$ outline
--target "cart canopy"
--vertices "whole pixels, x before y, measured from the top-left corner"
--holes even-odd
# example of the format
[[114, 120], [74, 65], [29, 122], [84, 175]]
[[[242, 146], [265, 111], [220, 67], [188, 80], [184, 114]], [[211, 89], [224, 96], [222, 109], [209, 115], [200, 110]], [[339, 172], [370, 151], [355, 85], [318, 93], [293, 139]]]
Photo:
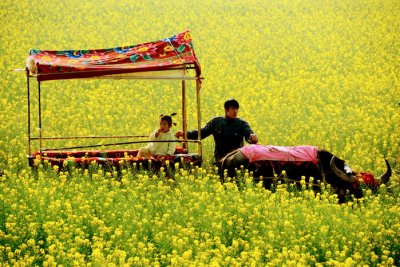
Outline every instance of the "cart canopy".
[[152, 78], [185, 77], [188, 73], [188, 69], [194, 69], [194, 77], [200, 78], [201, 68], [194, 51], [190, 32], [187, 30], [174, 36], [157, 41], [119, 47], [105, 49], [85, 50], [65, 50], [55, 51], [32, 49], [29, 54], [26, 65], [31, 75], [35, 77], [40, 81], [63, 79], [90, 78], [106, 78], [111, 76], [121, 78]]

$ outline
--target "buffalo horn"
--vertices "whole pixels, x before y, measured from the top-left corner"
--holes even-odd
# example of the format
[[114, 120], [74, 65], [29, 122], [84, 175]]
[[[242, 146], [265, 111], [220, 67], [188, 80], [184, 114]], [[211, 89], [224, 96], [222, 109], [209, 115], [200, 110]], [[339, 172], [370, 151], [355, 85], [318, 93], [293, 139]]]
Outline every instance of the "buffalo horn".
[[333, 172], [339, 177], [343, 180], [347, 182], [351, 183], [355, 182], [355, 178], [353, 177], [351, 177], [345, 174], [343, 171], [339, 170], [335, 164], [335, 160], [336, 158], [337, 157], [333, 156], [330, 162], [330, 166]]
[[392, 170], [390, 165], [388, 161], [385, 159], [386, 164], [387, 168], [387, 171], [379, 177], [379, 178], [381, 182], [381, 183], [386, 184], [389, 180], [392, 174]]

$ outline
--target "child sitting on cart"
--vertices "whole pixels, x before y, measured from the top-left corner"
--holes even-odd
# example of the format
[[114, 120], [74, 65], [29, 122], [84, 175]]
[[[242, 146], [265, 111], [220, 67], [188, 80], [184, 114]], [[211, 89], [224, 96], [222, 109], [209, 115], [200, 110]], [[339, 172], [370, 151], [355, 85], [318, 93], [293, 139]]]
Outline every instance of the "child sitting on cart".
[[[172, 120], [172, 116], [176, 115], [176, 113], [172, 113], [171, 115], [166, 115], [160, 114], [160, 127], [152, 132], [149, 136], [151, 142], [146, 147], [140, 148], [137, 157], [148, 157], [162, 155], [173, 155], [176, 147], [176, 143], [171, 141], [176, 141], [174, 134], [171, 130], [172, 124], [176, 125]], [[165, 142], [158, 142], [160, 141], [167, 141]]]

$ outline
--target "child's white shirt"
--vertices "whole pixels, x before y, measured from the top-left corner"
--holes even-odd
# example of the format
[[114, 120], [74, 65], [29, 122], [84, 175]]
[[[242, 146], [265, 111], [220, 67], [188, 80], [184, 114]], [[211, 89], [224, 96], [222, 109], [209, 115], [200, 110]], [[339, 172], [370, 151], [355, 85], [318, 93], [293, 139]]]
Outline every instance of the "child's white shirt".
[[[147, 147], [150, 151], [152, 155], [172, 155], [175, 153], [176, 143], [174, 142], [152, 142], [147, 145]], [[158, 130], [154, 130], [149, 136], [150, 140], [153, 141], [174, 141], [176, 140], [174, 135], [170, 129], [168, 132], [161, 132], [158, 137], [155, 136]]]

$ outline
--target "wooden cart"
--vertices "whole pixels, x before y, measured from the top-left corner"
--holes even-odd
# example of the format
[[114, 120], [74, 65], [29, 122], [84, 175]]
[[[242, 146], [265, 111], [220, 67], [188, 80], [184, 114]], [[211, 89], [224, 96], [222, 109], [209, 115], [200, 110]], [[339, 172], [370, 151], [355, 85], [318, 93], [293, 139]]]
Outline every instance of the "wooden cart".
[[[202, 161], [202, 150], [200, 134], [201, 121], [200, 100], [200, 91], [202, 83], [201, 68], [194, 51], [190, 33], [188, 30], [173, 36], [158, 41], [108, 49], [50, 51], [34, 49], [30, 51], [25, 70], [27, 79], [28, 149], [28, 161], [30, 166], [34, 166], [41, 162], [46, 161], [53, 165], [64, 166], [72, 161], [76, 166], [84, 166], [95, 163], [115, 166], [123, 162], [148, 164], [149, 161], [160, 167], [167, 159], [169, 163], [184, 162], [200, 165]], [[184, 136], [177, 148], [174, 155], [154, 158], [147, 158], [137, 157], [138, 150], [133, 149], [117, 149], [103, 150], [95, 149], [98, 145], [47, 148], [42, 145], [47, 140], [84, 139], [100, 139], [125, 138], [130, 139], [136, 136], [63, 136], [53, 137], [44, 135], [42, 127], [42, 110], [41, 99], [43, 87], [52, 81], [61, 79], [149, 79], [176, 80], [181, 87], [181, 100], [182, 128]], [[186, 82], [196, 82], [196, 96], [197, 126], [199, 133], [197, 140], [188, 140], [186, 136], [187, 130], [187, 95]], [[31, 98], [31, 87], [30, 82], [33, 78], [37, 80], [37, 95], [38, 129], [38, 136], [32, 135], [31, 111], [32, 107]], [[107, 144], [102, 144], [101, 147], [121, 145], [136, 143], [148, 143], [143, 141], [111, 142]], [[188, 142], [197, 142], [197, 151], [192, 154], [189, 150]], [[33, 149], [33, 143], [37, 144], [37, 149]]]

